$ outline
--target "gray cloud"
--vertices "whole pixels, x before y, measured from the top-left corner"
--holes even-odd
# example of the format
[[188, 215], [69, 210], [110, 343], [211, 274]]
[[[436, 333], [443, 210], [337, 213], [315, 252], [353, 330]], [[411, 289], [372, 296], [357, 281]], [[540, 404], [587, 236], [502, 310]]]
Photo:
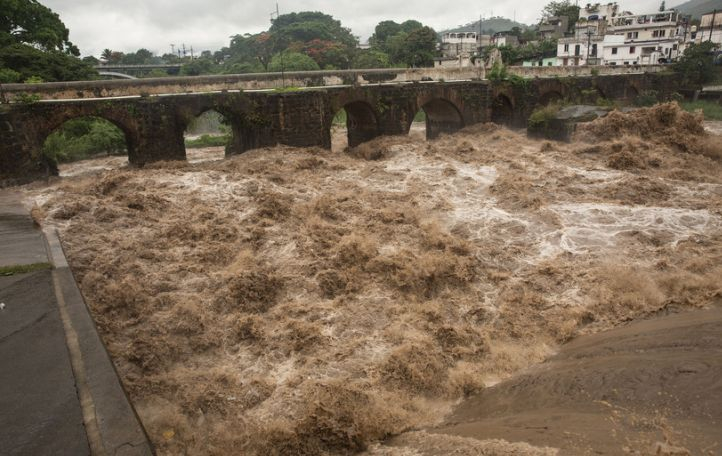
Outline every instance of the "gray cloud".
[[[207, 49], [216, 50], [229, 44], [229, 37], [236, 34], [255, 33], [270, 27], [270, 14], [275, 8], [275, 2], [251, 2], [227, 0], [206, 0], [201, 2], [186, 0], [57, 0], [40, 0], [43, 4], [56, 11], [71, 31], [71, 41], [79, 46], [83, 55], [99, 55], [104, 48], [128, 52], [144, 47], [158, 54], [170, 52], [170, 43], [177, 45], [185, 43], [187, 48], [193, 47], [196, 52]], [[334, 16], [364, 41], [369, 37], [378, 21], [390, 19], [400, 21], [412, 18], [440, 30], [477, 20], [479, 16], [501, 15], [529, 24], [537, 22], [547, 0], [501, 0], [481, 3], [469, 0], [442, 2], [435, 0], [419, 0], [412, 2], [391, 2], [387, 0], [340, 0], [332, 1], [309, 0], [302, 3], [280, 2], [281, 13], [293, 11], [321, 11]], [[660, 0], [627, 0], [619, 2], [623, 8], [638, 13], [656, 11]]]

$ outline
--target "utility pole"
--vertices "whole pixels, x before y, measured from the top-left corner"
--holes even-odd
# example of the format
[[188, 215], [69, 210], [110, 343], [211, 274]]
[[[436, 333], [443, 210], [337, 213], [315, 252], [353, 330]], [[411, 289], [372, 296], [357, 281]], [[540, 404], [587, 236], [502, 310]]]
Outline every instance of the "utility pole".
[[171, 49], [171, 54], [174, 55], [175, 55], [175, 44], [171, 43], [170, 45]]
[[586, 65], [589, 66], [590, 64], [589, 62], [590, 58], [590, 49], [592, 33], [591, 27], [590, 29], [589, 27], [586, 34], [588, 38], [588, 43], [586, 59]]
[[186, 52], [186, 48], [184, 42], [182, 45], [182, 52], [183, 58], [185, 58], [187, 53]]
[[713, 14], [710, 26], [710, 34], [708, 40], [708, 42], [711, 42], [714, 29], [717, 11], [716, 8], [713, 12]]
[[194, 53], [192, 45], [191, 44], [190, 50], [191, 56], [191, 60], [195, 59], [194, 58]]
[[[282, 79], [282, 83], [284, 89], [285, 87], [285, 71], [284, 54], [284, 50], [281, 50], [280, 55]], [[274, 13], [277, 20], [280, 16], [278, 2], [276, 2], [276, 10], [275, 12], [271, 12], [271, 23], [273, 23]]]
[[483, 16], [484, 15], [480, 14], [479, 25], [478, 46], [478, 57], [480, 60], [482, 53], [482, 35], [483, 31], [482, 26]]

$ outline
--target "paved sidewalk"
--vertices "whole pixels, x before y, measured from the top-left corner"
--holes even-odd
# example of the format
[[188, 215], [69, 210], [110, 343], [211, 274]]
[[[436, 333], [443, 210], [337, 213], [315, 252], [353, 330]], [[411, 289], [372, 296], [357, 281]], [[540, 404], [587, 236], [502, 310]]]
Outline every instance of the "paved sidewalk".
[[154, 452], [127, 398], [78, 289], [54, 231], [44, 234], [35, 227], [27, 211], [22, 207], [20, 195], [7, 190], [0, 190], [0, 267], [34, 265], [40, 269], [33, 272], [0, 276], [0, 421], [0, 453], [7, 455], [149, 455]]

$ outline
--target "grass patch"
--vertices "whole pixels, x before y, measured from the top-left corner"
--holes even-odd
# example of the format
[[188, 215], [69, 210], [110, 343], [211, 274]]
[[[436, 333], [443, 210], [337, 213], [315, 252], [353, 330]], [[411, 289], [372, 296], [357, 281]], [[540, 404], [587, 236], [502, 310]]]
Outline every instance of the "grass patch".
[[206, 134], [194, 139], [185, 139], [185, 148], [201, 148], [210, 147], [225, 146], [229, 143], [230, 139], [230, 135], [210, 135]]
[[426, 120], [426, 114], [424, 110], [419, 110], [416, 114], [414, 118], [413, 122], [425, 122]]
[[703, 110], [705, 120], [722, 120], [722, 105], [711, 101], [697, 101], [695, 102], [689, 101], [687, 102], [681, 102], [680, 105], [683, 109], [689, 112], [693, 112], [697, 110]]
[[25, 265], [0, 266], [0, 276], [12, 276], [17, 274], [21, 274], [33, 272], [42, 270], [51, 269], [52, 265], [46, 262], [41, 263], [37, 263]]

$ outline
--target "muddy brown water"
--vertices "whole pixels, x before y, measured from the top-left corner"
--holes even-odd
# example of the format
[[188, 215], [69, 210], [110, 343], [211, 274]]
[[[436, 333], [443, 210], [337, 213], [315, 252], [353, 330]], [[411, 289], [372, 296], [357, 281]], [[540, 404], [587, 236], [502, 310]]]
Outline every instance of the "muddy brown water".
[[[472, 438], [434, 432], [461, 402], [495, 384], [500, 386], [558, 352], [565, 343], [665, 312], [681, 312], [711, 307], [719, 295], [722, 272], [722, 176], [717, 138], [703, 132], [699, 119], [668, 105], [634, 114], [615, 116], [596, 125], [588, 139], [569, 144], [537, 141], [494, 125], [477, 125], [429, 142], [413, 136], [379, 138], [348, 152], [274, 146], [223, 160], [157, 163], [142, 168], [98, 169], [85, 162], [86, 172], [26, 187], [27, 200], [38, 223], [57, 227], [73, 271], [126, 388], [159, 454], [347, 454], [368, 448], [381, 454], [416, 455], [418, 446], [445, 454], [556, 454], [564, 441], [540, 445], [500, 438]], [[391, 434], [416, 444], [390, 447], [378, 443]]]
[[662, 452], [676, 446], [678, 454], [717, 454], [722, 448], [722, 307], [709, 310], [672, 315], [632, 323], [610, 331], [582, 337], [565, 345], [557, 355], [510, 380], [487, 389], [477, 396], [463, 402], [442, 425], [427, 432], [480, 439], [502, 439], [512, 442], [527, 442], [535, 446], [560, 448], [560, 454], [621, 454], [637, 451], [641, 454], [673, 454]]

